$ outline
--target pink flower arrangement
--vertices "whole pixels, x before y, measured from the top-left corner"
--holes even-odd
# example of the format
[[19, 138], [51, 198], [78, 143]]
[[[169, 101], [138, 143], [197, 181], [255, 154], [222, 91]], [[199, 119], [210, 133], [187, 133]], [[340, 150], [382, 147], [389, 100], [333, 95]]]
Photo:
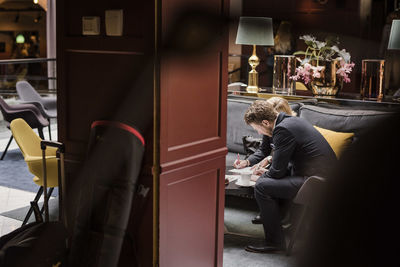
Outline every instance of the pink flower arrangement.
[[346, 63], [346, 62], [342, 60], [340, 63], [341, 67], [337, 70], [336, 74], [337, 74], [341, 77], [342, 77], [344, 82], [347, 83], [351, 82], [351, 80], [348, 76], [349, 72], [350, 74], [355, 64], [354, 62], [350, 63]]
[[296, 74], [290, 78], [296, 81], [301, 79], [302, 80], [303, 80], [305, 84], [307, 84], [314, 78], [319, 78], [321, 77], [320, 73], [323, 69], [325, 67], [319, 66], [312, 66], [311, 64], [307, 63], [306, 63], [302, 66], [300, 66], [296, 68], [295, 72]]
[[[303, 55], [304, 59], [297, 58], [301, 65], [295, 69], [295, 74], [296, 75], [289, 77], [295, 81], [302, 80], [306, 85], [316, 78], [321, 78], [321, 71], [323, 71], [325, 67], [318, 64], [321, 60], [328, 61], [338, 60], [340, 63], [340, 68], [335, 72], [343, 82], [348, 83], [352, 80], [348, 77], [355, 64], [350, 61], [350, 54], [344, 49], [340, 50], [337, 46], [339, 44], [338, 39], [328, 38], [323, 42], [317, 41], [316, 38], [310, 35], [305, 35], [300, 37], [308, 46], [306, 51], [299, 51], [294, 53], [294, 55]], [[310, 64], [314, 62], [316, 66]]]

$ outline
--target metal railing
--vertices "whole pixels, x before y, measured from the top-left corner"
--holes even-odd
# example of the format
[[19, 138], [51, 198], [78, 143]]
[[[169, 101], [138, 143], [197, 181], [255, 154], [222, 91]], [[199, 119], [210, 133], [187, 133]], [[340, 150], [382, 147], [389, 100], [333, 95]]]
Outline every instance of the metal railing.
[[13, 96], [17, 95], [15, 85], [17, 81], [24, 80], [28, 81], [40, 94], [56, 94], [56, 58], [27, 58], [25, 59], [20, 59], [0, 60], [0, 95], [5, 96]]

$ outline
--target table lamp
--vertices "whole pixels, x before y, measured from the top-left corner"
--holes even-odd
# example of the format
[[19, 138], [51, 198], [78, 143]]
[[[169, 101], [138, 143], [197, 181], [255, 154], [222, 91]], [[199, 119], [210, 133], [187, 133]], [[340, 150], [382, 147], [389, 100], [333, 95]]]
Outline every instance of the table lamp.
[[236, 44], [249, 45], [253, 45], [253, 51], [252, 55], [249, 59], [249, 65], [253, 68], [249, 73], [248, 81], [248, 85], [246, 89], [247, 92], [256, 93], [259, 91], [258, 82], [258, 74], [256, 68], [259, 64], [259, 59], [256, 54], [256, 45], [273, 46], [274, 44], [272, 21], [272, 18], [262, 17], [240, 17], [237, 35], [236, 40]]
[[388, 50], [399, 50], [400, 48], [400, 20], [393, 20], [392, 23], [390, 35], [388, 45]]

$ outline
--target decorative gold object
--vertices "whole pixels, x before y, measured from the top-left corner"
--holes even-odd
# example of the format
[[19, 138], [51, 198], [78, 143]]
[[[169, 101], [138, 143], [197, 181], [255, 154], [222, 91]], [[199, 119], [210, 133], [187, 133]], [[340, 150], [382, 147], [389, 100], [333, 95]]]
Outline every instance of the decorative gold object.
[[259, 64], [259, 59], [256, 54], [256, 45], [266, 45], [270, 46], [274, 45], [273, 31], [272, 24], [272, 19], [263, 17], [240, 17], [239, 25], [236, 40], [236, 44], [253, 45], [253, 51], [252, 55], [249, 59], [249, 63], [252, 69], [249, 73], [248, 80], [248, 85], [245, 91], [252, 93], [256, 93], [259, 91], [258, 82], [258, 74], [256, 68]]
[[336, 97], [341, 89], [343, 85], [343, 79], [338, 79], [337, 75], [337, 71], [340, 67], [340, 62], [337, 60], [328, 61], [320, 60], [318, 65], [323, 67], [320, 73], [320, 77], [318, 78], [314, 77], [310, 84], [311, 90], [314, 96], [329, 97]]
[[292, 55], [274, 55], [273, 82], [272, 87], [274, 95], [275, 94], [295, 95], [295, 81], [289, 78], [295, 74], [296, 62], [296, 57]]
[[374, 100], [381, 101], [384, 96], [383, 92], [384, 72], [384, 66], [385, 60], [379, 59], [363, 59], [362, 62], [362, 67], [361, 88], [360, 92], [361, 94], [361, 98], [365, 100]]
[[248, 78], [248, 85], [246, 89], [247, 92], [256, 93], [259, 91], [258, 82], [258, 73], [256, 70], [256, 68], [259, 64], [259, 59], [257, 55], [256, 54], [256, 45], [253, 45], [253, 51], [252, 55], [249, 59], [248, 62], [252, 69], [249, 73]]

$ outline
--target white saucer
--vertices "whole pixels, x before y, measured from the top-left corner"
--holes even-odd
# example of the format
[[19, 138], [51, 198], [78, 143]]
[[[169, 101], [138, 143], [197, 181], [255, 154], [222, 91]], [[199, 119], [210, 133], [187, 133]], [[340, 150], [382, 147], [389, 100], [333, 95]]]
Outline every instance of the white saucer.
[[245, 187], [249, 187], [254, 186], [256, 182], [252, 181], [251, 180], [249, 185], [243, 185], [240, 181], [239, 179], [235, 184], [239, 186]]

